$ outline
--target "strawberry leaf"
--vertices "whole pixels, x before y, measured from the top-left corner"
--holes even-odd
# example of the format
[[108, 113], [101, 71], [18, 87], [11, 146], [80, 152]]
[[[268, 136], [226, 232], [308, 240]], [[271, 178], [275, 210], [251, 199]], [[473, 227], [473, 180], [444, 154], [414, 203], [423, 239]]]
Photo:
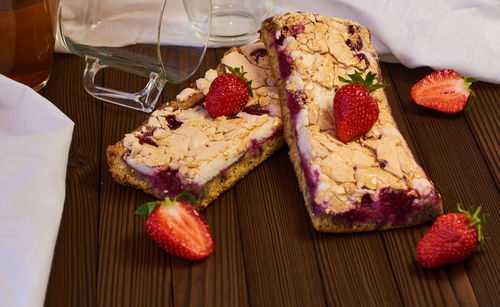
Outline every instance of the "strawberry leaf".
[[374, 90], [388, 86], [388, 84], [378, 82], [379, 78], [377, 74], [370, 72], [369, 71], [364, 79], [363, 77], [359, 71], [355, 71], [355, 73], [353, 74], [348, 74], [350, 80], [339, 76], [339, 79], [341, 82], [353, 84], [358, 84], [366, 88], [369, 92], [373, 92]]
[[179, 199], [183, 199], [187, 200], [192, 204], [194, 205], [197, 201], [195, 197], [191, 194], [190, 195], [189, 190], [182, 192], [176, 196], [175, 196], [173, 201], [175, 202]]
[[148, 216], [158, 207], [158, 204], [155, 202], [147, 202], [139, 207], [135, 212], [135, 214], [139, 215]]
[[464, 80], [464, 86], [471, 94], [465, 106], [464, 111], [469, 111], [476, 100], [476, 95], [474, 91], [471, 88], [472, 83], [477, 81], [477, 79], [471, 77], [467, 77], [461, 76]]
[[463, 77], [464, 79], [465, 84], [467, 88], [469, 88], [473, 82], [477, 82], [477, 79], [472, 77]]
[[457, 206], [455, 210], [456, 213], [464, 214], [466, 216], [470, 219], [470, 226], [472, 226], [476, 228], [478, 235], [478, 240], [479, 242], [484, 241], [485, 238], [482, 229], [482, 225], [484, 225], [489, 217], [489, 214], [485, 214], [480, 218], [479, 216], [482, 209], [481, 205], [476, 209], [472, 206], [467, 210], [462, 209], [458, 203]]
[[241, 66], [241, 69], [237, 67], [234, 68], [224, 64], [227, 69], [228, 69], [230, 73], [235, 75], [239, 77], [244, 81], [247, 86], [249, 92], [249, 96], [252, 97], [253, 97], [253, 93], [251, 85], [252, 84], [252, 80], [248, 80], [244, 75], [248, 72], [245, 72], [243, 66]]

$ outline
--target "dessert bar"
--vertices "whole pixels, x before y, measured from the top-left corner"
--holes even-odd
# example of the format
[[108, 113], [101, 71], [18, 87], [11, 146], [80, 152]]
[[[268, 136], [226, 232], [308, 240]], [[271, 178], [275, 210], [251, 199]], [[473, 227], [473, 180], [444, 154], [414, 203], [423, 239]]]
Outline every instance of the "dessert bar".
[[[283, 145], [281, 110], [278, 95], [269, 65], [263, 43], [257, 43], [239, 48], [233, 48], [226, 52], [216, 70], [211, 69], [191, 87], [185, 89], [177, 95], [175, 100], [164, 105], [152, 113], [151, 117], [133, 132], [126, 134], [124, 138], [107, 149], [107, 158], [113, 178], [119, 183], [141, 189], [157, 198], [172, 197], [187, 190], [197, 198], [196, 208], [202, 209], [277, 150]], [[232, 67], [243, 67], [246, 78], [252, 81], [253, 96], [243, 110], [235, 115], [215, 117], [209, 115], [204, 104], [211, 83], [217, 76], [226, 72], [226, 65]]]
[[384, 89], [378, 89], [371, 93], [378, 103], [379, 116], [369, 132], [346, 143], [342, 142], [336, 138], [333, 102], [336, 91], [344, 84], [338, 77], [347, 79], [349, 74], [359, 72], [366, 76], [368, 72], [376, 73], [381, 79], [377, 55], [370, 41], [370, 31], [365, 27], [349, 20], [328, 17], [318, 14], [296, 12], [270, 18], [262, 23], [261, 38], [265, 43], [271, 66], [276, 79], [281, 102], [284, 125], [284, 135], [290, 150], [290, 155], [309, 214], [316, 230], [326, 232], [351, 232], [394, 228], [418, 224], [434, 219], [443, 212], [440, 196], [422, 169], [415, 160], [393, 119]]

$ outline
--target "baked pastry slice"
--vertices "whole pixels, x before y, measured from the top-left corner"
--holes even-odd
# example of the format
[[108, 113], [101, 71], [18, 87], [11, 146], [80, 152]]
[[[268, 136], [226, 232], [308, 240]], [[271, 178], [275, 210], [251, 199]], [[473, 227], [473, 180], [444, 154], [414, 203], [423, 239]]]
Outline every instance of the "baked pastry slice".
[[[174, 196], [188, 189], [197, 199], [197, 208], [202, 209], [263, 161], [283, 145], [281, 112], [274, 79], [268, 64], [266, 52], [262, 43], [256, 43], [239, 48], [232, 48], [225, 54], [216, 70], [211, 69], [191, 87], [183, 90], [173, 101], [162, 106], [142, 125], [115, 144], [107, 148], [107, 159], [112, 177], [119, 183], [140, 189], [159, 198]], [[243, 67], [246, 72], [245, 77], [252, 81], [253, 94], [244, 110], [233, 116], [210, 117], [204, 106], [204, 101], [212, 81], [226, 70], [224, 64], [233, 67]]]
[[333, 99], [336, 91], [343, 83], [339, 81], [339, 77], [347, 78], [356, 71], [366, 74], [372, 72], [380, 75], [377, 55], [370, 41], [370, 34], [368, 29], [352, 21], [327, 17], [322, 15], [298, 12], [272, 17], [262, 23], [261, 38], [265, 43], [273, 71], [277, 79], [277, 86], [280, 97], [284, 122], [284, 135], [290, 149], [290, 156], [315, 230], [327, 232], [350, 232], [401, 227], [422, 223], [434, 219], [443, 212], [440, 196], [422, 169], [415, 160], [394, 121], [384, 90], [378, 89], [372, 93], [378, 103], [380, 112], [378, 119], [368, 133], [345, 144], [336, 138], [333, 110]]

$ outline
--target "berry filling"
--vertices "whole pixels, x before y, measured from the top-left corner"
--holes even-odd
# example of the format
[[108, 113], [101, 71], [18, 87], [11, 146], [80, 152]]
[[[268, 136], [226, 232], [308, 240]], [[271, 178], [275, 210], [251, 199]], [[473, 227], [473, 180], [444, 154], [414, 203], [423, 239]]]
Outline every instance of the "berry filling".
[[348, 27], [348, 33], [351, 37], [355, 34], [357, 34], [356, 42], [354, 44], [351, 38], [349, 38], [344, 42], [347, 44], [351, 51], [356, 51], [354, 52], [360, 51], [363, 47], [363, 43], [361, 37], [358, 32], [359, 28], [358, 26], [350, 25]]
[[256, 58], [256, 62], [258, 62], [259, 58], [263, 57], [267, 55], [266, 50], [265, 48], [259, 48], [261, 49], [256, 49], [251, 52], [250, 55], [250, 56], [254, 56]]
[[266, 143], [274, 139], [283, 135], [283, 129], [279, 129], [274, 131], [271, 135], [265, 138], [259, 140], [255, 139], [251, 139], [250, 141], [250, 145], [246, 152], [249, 152], [254, 155], [260, 154], [261, 151], [265, 143]]
[[152, 139], [152, 136], [153, 132], [151, 131], [149, 131], [141, 135], [137, 136], [138, 140], [141, 145], [145, 143], [156, 147], [158, 146], [156, 142]]
[[168, 124], [169, 129], [174, 130], [175, 130], [180, 127], [183, 123], [177, 120], [175, 116], [176, 115], [169, 115], [165, 117], [165, 118]]
[[332, 219], [350, 226], [357, 223], [363, 223], [372, 222], [376, 223], [378, 228], [388, 225], [403, 225], [407, 223], [412, 219], [414, 215], [421, 211], [424, 206], [428, 203], [439, 203], [440, 201], [438, 194], [435, 190], [422, 197], [417, 197], [418, 193], [413, 189], [403, 190], [405, 189], [394, 189], [390, 187], [384, 187], [379, 190], [375, 200], [368, 194], [364, 194], [360, 202], [356, 203], [353, 209], [338, 214], [332, 215]]
[[387, 165], [387, 161], [382, 159], [382, 160], [379, 161], [379, 164], [380, 168], [384, 169]]
[[181, 181], [181, 177], [177, 170], [165, 169], [167, 170], [157, 170], [153, 175], [149, 175], [145, 173], [138, 171], [139, 174], [150, 182], [151, 186], [163, 196], [167, 197], [172, 197], [177, 195], [184, 191], [188, 190], [197, 198], [203, 187], [195, 184], [186, 184]]
[[251, 105], [244, 108], [242, 111], [249, 114], [254, 115], [260, 115], [267, 114], [271, 113], [267, 110], [261, 107], [259, 103], [257, 103], [252, 105]]
[[365, 69], [366, 70], [370, 65], [370, 63], [365, 54], [361, 53], [357, 53], [359, 54], [354, 54], [355, 57], [359, 59], [359, 61], [365, 61], [366, 66]]
[[349, 25], [348, 28], [348, 34], [352, 35], [357, 31], [358, 27], [353, 25]]
[[294, 37], [296, 38], [298, 34], [300, 34], [304, 32], [305, 28], [306, 27], [302, 24], [294, 24], [289, 27], [285, 27], [283, 28], [288, 29], [288, 33]]
[[351, 39], [347, 39], [346, 42], [346, 43], [349, 47], [351, 51], [360, 51], [362, 49], [363, 45], [362, 41], [360, 36], [358, 36], [358, 37], [355, 44], [352, 43]]
[[276, 39], [276, 31], [270, 32], [272, 40], [272, 44], [276, 50], [279, 66], [278, 64], [281, 79], [286, 80], [290, 79], [292, 69], [292, 65], [293, 61], [291, 57], [285, 54], [283, 45], [285, 37], [282, 33], [278, 39]]
[[[309, 194], [311, 198], [311, 203], [314, 203], [315, 196], [319, 179], [319, 170], [313, 170], [308, 163], [309, 159], [305, 154], [301, 152], [301, 167], [304, 173], [306, 184]], [[299, 113], [302, 109], [302, 99], [299, 92], [295, 91], [287, 91], [287, 105], [290, 111], [290, 115], [291, 119], [294, 124], [294, 131], [295, 135], [298, 135], [297, 126], [297, 117]], [[323, 206], [319, 206], [315, 205], [312, 209], [314, 210], [314, 214], [319, 215], [323, 214], [325, 209]]]
[[290, 110], [291, 115], [294, 120], [295, 120], [297, 115], [302, 109], [302, 100], [300, 96], [300, 93], [296, 91], [287, 91], [287, 95], [286, 97], [287, 101], [287, 105]]

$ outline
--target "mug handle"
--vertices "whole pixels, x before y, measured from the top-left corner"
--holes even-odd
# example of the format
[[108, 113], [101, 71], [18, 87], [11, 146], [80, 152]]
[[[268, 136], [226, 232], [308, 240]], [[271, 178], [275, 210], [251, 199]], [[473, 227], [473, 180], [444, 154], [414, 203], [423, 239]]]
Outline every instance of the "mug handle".
[[136, 93], [130, 93], [106, 88], [95, 85], [95, 77], [100, 70], [109, 66], [100, 64], [98, 58], [89, 56], [85, 56], [85, 67], [83, 80], [85, 88], [89, 94], [99, 99], [118, 105], [149, 113], [153, 110], [166, 83], [166, 80], [156, 73], [152, 72], [150, 73], [148, 82], [144, 89]]

